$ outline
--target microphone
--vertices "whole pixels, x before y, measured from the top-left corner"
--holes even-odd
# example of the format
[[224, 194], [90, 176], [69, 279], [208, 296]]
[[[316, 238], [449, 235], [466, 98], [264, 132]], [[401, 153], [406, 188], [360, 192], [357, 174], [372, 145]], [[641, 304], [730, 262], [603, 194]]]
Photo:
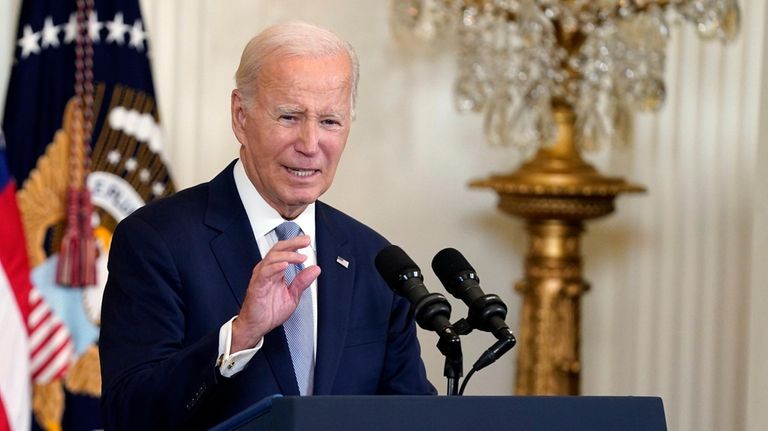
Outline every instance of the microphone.
[[375, 259], [375, 265], [378, 271], [392, 290], [399, 295], [406, 298], [412, 305], [416, 321], [420, 327], [451, 337], [456, 336], [450, 321], [451, 306], [445, 297], [438, 293], [429, 293], [423, 282], [423, 276], [420, 269], [402, 249], [395, 245], [389, 245], [378, 253]]
[[411, 304], [415, 319], [420, 327], [437, 332], [439, 336], [438, 348], [445, 357], [444, 375], [447, 379], [447, 395], [458, 395], [458, 382], [463, 373], [463, 360], [460, 337], [449, 321], [451, 309], [450, 304], [443, 295], [436, 293], [429, 293], [423, 283], [423, 276], [419, 268], [401, 248], [395, 245], [389, 245], [379, 252], [375, 259], [375, 265], [378, 271], [392, 290], [397, 294], [407, 299]]
[[469, 307], [468, 320], [470, 328], [465, 334], [473, 328], [492, 333], [497, 339], [496, 343], [486, 350], [474, 364], [464, 380], [459, 391], [459, 395], [463, 394], [469, 380], [475, 372], [480, 370], [495, 362], [516, 344], [516, 340], [513, 334], [504, 321], [507, 313], [507, 307], [497, 295], [484, 293], [480, 287], [479, 278], [474, 269], [459, 251], [452, 248], [447, 248], [442, 250], [433, 258], [432, 265], [433, 270], [449, 293], [461, 300]]
[[458, 250], [451, 248], [447, 248], [440, 251], [432, 260], [432, 268], [448, 292], [455, 297], [462, 300], [469, 308], [468, 320], [471, 326], [482, 331], [491, 332], [499, 340], [512, 340], [514, 345], [514, 336], [505, 322], [507, 307], [498, 295], [492, 294], [485, 294], [480, 287], [479, 278], [474, 269]]

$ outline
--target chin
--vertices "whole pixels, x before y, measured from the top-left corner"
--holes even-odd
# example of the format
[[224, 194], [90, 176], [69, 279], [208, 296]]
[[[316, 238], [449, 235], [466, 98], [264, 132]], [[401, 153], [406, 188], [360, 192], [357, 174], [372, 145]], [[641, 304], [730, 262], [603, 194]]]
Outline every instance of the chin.
[[313, 187], [295, 187], [288, 190], [285, 196], [288, 201], [292, 201], [301, 204], [308, 204], [313, 202], [319, 198], [328, 188], [317, 186]]
[[308, 205], [314, 202], [319, 198], [320, 194], [297, 193], [293, 193], [285, 200], [289, 205], [295, 207]]

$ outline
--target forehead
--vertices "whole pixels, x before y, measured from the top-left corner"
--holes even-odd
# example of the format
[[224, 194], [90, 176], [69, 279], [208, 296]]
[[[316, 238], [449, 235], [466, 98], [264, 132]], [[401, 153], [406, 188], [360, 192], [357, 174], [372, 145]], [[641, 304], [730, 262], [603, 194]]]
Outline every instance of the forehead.
[[351, 65], [348, 55], [343, 53], [318, 57], [292, 56], [275, 57], [266, 60], [260, 72], [257, 80], [258, 92], [273, 89], [286, 94], [298, 94], [307, 92], [314, 93], [323, 93], [350, 92], [352, 86]]

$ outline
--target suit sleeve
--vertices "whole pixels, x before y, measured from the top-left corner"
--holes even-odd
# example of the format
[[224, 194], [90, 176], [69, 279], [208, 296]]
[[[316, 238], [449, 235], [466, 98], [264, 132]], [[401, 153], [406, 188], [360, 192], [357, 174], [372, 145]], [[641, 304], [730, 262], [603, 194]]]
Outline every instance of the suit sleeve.
[[100, 339], [100, 353], [102, 372], [102, 408], [106, 429], [179, 429], [192, 418], [201, 401], [209, 395], [217, 380], [215, 365], [218, 349], [218, 332], [214, 331], [189, 345], [184, 345], [185, 325], [185, 310], [181, 295], [182, 286], [173, 257], [159, 234], [141, 218], [134, 216], [126, 219], [115, 229], [109, 257], [109, 274], [102, 306], [102, 323]]

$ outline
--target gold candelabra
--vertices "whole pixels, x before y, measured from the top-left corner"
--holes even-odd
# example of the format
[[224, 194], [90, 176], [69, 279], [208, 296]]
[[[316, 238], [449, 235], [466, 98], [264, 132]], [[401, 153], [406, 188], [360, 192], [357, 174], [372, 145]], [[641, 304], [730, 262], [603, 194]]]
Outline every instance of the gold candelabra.
[[500, 210], [523, 219], [530, 238], [523, 279], [514, 287], [523, 297], [516, 375], [516, 393], [521, 395], [540, 394], [559, 395], [578, 394], [580, 370], [580, 299], [589, 286], [582, 276], [580, 241], [586, 221], [611, 214], [618, 194], [644, 192], [644, 188], [619, 178], [604, 176], [581, 158], [580, 150], [628, 140], [626, 126], [634, 110], [659, 109], [666, 95], [663, 76], [670, 22], [690, 21], [702, 38], [734, 39], [738, 29], [739, 11], [737, 0], [392, 0], [394, 35], [407, 42], [455, 39], [458, 46], [458, 75], [454, 91], [458, 110], [484, 114], [484, 132], [489, 143], [538, 149], [534, 156], [514, 172], [471, 182], [473, 188], [490, 188], [498, 194]]
[[580, 240], [585, 221], [610, 214], [614, 209], [614, 198], [621, 193], [642, 192], [643, 188], [620, 179], [603, 176], [581, 158], [574, 145], [574, 113], [566, 105], [554, 109], [554, 116], [558, 126], [557, 137], [554, 146], [540, 149], [536, 156], [512, 174], [491, 176], [487, 179], [471, 182], [473, 187], [492, 188], [499, 196], [499, 208], [506, 213], [525, 219], [529, 238], [529, 245], [525, 263], [525, 278], [517, 283], [515, 288], [523, 297], [516, 374], [516, 393], [521, 395], [540, 394], [578, 394], [581, 365], [579, 352], [580, 340], [580, 297], [590, 286], [582, 277], [582, 260], [580, 250]]

